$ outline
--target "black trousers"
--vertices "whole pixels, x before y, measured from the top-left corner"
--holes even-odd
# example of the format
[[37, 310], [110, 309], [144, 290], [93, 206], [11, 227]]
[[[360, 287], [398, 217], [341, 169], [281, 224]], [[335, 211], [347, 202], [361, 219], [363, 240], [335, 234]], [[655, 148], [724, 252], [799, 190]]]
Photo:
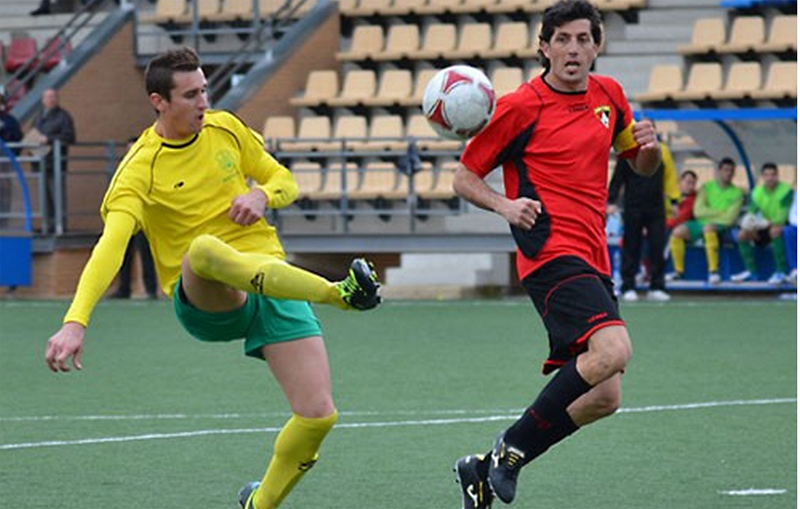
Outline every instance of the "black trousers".
[[147, 239], [143, 233], [139, 232], [130, 239], [119, 275], [119, 284], [118, 293], [123, 296], [130, 296], [131, 292], [131, 280], [134, 251], [138, 251], [141, 258], [142, 275], [145, 288], [148, 295], [152, 296], [156, 295], [157, 289], [157, 282], [152, 254]]
[[626, 208], [623, 212], [623, 222], [622, 281], [622, 292], [635, 288], [635, 278], [642, 255], [644, 232], [647, 231], [648, 253], [650, 264], [650, 290], [664, 290], [666, 229], [664, 208], [661, 204], [657, 207], [643, 209], [637, 208]]

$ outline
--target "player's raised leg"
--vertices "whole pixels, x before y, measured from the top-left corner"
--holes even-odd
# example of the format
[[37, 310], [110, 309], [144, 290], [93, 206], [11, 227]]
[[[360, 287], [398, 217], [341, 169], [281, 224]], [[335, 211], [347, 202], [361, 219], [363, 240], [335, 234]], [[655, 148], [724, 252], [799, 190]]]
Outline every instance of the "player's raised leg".
[[200, 278], [221, 283], [240, 290], [280, 299], [301, 300], [332, 305], [344, 309], [354, 308], [364, 310], [376, 307], [379, 303], [377, 275], [370, 263], [362, 259], [354, 259], [347, 277], [338, 283], [331, 282], [320, 276], [294, 266], [275, 256], [265, 254], [240, 252], [213, 235], [200, 235], [192, 241], [187, 255], [188, 265], [184, 263], [183, 273], [185, 278], [187, 269]]

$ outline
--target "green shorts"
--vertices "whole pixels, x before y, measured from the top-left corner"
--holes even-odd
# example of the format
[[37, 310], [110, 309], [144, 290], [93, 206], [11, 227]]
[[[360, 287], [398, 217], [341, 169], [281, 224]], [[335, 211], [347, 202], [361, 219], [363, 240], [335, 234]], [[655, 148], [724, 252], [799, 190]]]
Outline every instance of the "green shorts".
[[700, 221], [692, 219], [684, 223], [688, 230], [690, 237], [690, 241], [693, 242], [703, 238], [703, 225]]
[[207, 312], [199, 310], [189, 302], [184, 293], [180, 278], [173, 293], [173, 302], [176, 316], [186, 331], [199, 340], [212, 342], [229, 341], [244, 339], [244, 350], [246, 355], [257, 358], [263, 358], [261, 348], [269, 344], [294, 340], [321, 335], [321, 327], [308, 302], [276, 299], [249, 293], [245, 303], [241, 308], [226, 312]]

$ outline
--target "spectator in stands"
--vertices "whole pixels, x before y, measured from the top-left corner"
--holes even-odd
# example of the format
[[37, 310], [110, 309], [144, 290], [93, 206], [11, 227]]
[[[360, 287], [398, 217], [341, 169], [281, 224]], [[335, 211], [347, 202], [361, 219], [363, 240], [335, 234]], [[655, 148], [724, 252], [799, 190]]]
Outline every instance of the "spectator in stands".
[[[474, 205], [496, 213], [508, 223], [517, 245], [517, 273], [549, 332], [550, 354], [542, 370], [556, 373], [521, 417], [497, 436], [489, 453], [464, 456], [455, 463], [464, 509], [486, 509], [496, 497], [508, 504], [515, 498], [518, 473], [527, 464], [586, 425], [615, 413], [621, 401], [621, 375], [631, 355], [631, 342], [614, 295], [604, 221], [607, 197], [609, 155], [612, 147], [621, 158], [631, 158], [633, 167], [639, 174], [652, 175], [660, 164], [661, 150], [652, 124], [648, 120], [635, 121], [621, 85], [612, 78], [589, 73], [596, 59], [603, 36], [600, 12], [588, 0], [562, 0], [544, 10], [539, 43], [544, 73], [531, 79], [527, 85], [499, 98], [493, 120], [465, 148], [454, 179], [454, 191]], [[483, 179], [501, 164], [506, 194], [499, 194]], [[500, 358], [515, 355], [510, 352], [500, 352]]]
[[[131, 297], [132, 269], [135, 254], [138, 252], [141, 264], [142, 278], [148, 298], [153, 299], [158, 299], [157, 286], [157, 281], [153, 259], [147, 239], [143, 232], [139, 230], [129, 241], [118, 277], [119, 285], [117, 290], [109, 297], [113, 299], [127, 299]], [[136, 140], [135, 137], [129, 140], [126, 152], [131, 149]]]
[[[44, 173], [46, 196], [47, 218], [47, 233], [55, 230], [56, 205], [55, 172], [60, 172], [61, 178], [60, 192], [61, 196], [61, 210], [66, 230], [66, 182], [67, 160], [69, 145], [75, 143], [76, 138], [74, 122], [69, 112], [60, 105], [59, 94], [55, 89], [46, 89], [42, 96], [42, 110], [33, 125], [39, 134], [38, 143], [52, 146], [44, 161]], [[60, 143], [60, 166], [56, 168], [55, 153], [52, 147], [57, 139]]]
[[[197, 54], [189, 48], [178, 48], [154, 57], [143, 74], [150, 105], [157, 113], [156, 122], [144, 131], [118, 167], [100, 208], [105, 227], [84, 268], [73, 301], [58, 331], [48, 340], [45, 361], [54, 373], [80, 369], [86, 328], [94, 307], [117, 273], [128, 239], [141, 228], [148, 234], [163, 292], [171, 296], [178, 319], [193, 336], [206, 342], [244, 340], [245, 354], [268, 363], [285, 394], [293, 414], [276, 437], [274, 452], [262, 483], [247, 483], [238, 497], [242, 508], [275, 508], [317, 460], [319, 447], [338, 419], [331, 388], [328, 359], [319, 323], [308, 301], [329, 305], [342, 309], [370, 310], [379, 304], [377, 276], [370, 263], [362, 259], [353, 260], [347, 277], [336, 283], [287, 263], [276, 231], [265, 219], [265, 209], [286, 207], [298, 196], [298, 187], [291, 173], [263, 149], [263, 138], [234, 115], [222, 110], [209, 110], [206, 80]], [[243, 376], [241, 383], [255, 383]]]
[[729, 230], [735, 223], [739, 215], [744, 199], [743, 191], [732, 183], [736, 165], [732, 158], [726, 157], [719, 161], [715, 179], [705, 183], [700, 189], [695, 200], [693, 212], [696, 221], [689, 221], [674, 227], [670, 237], [670, 248], [675, 272], [671, 275], [670, 280], [678, 280], [684, 277], [686, 242], [696, 242], [702, 235], [707, 258], [709, 284], [717, 284], [721, 282], [719, 271], [719, 254], [720, 238], [729, 234]]
[[788, 269], [784, 244], [783, 229], [787, 222], [792, 204], [793, 194], [791, 186], [779, 180], [778, 166], [774, 163], [768, 162], [763, 164], [760, 171], [762, 183], [752, 191], [748, 211], [742, 218], [737, 236], [739, 250], [746, 270], [731, 276], [731, 281], [740, 282], [757, 280], [757, 272], [754, 245], [761, 247], [771, 245], [776, 269], [775, 273], [769, 278], [768, 283], [777, 285], [783, 283], [787, 278]]
[[673, 203], [677, 206], [679, 195], [675, 165], [669, 148], [663, 142], [659, 142], [661, 150], [661, 162], [653, 178], [638, 174], [631, 166], [629, 160], [622, 158], [618, 159], [609, 188], [607, 214], [613, 214], [619, 209], [617, 204], [621, 192], [623, 192], [622, 215], [623, 219], [622, 258], [621, 273], [622, 277], [621, 296], [623, 301], [630, 302], [637, 301], [636, 278], [642, 256], [643, 242], [646, 233], [648, 248], [650, 283], [646, 299], [654, 301], [667, 301], [671, 298], [666, 291], [664, 278], [665, 266], [664, 254], [666, 242], [666, 210]]
[[686, 170], [681, 173], [679, 183], [679, 187], [681, 198], [676, 211], [667, 219], [666, 224], [668, 230], [672, 230], [678, 226], [694, 219], [693, 209], [696, 197], [696, 186], [698, 178], [696, 173], [691, 170]]
[[[11, 209], [12, 193], [11, 194], [12, 186], [13, 171], [10, 162], [0, 160], [0, 229], [4, 228], [8, 225], [9, 219], [4, 215], [9, 213]], [[18, 120], [8, 111], [6, 97], [0, 93], [0, 138], [5, 142], [13, 143], [21, 141], [23, 136]], [[17, 156], [20, 152], [20, 148], [13, 148], [12, 150]], [[0, 158], [4, 158], [4, 154], [0, 153]]]

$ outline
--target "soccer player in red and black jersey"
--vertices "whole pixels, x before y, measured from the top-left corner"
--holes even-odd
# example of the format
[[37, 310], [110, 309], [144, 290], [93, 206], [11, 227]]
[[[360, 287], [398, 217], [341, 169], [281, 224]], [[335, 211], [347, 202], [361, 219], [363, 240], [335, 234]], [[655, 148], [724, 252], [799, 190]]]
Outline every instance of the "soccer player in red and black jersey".
[[[631, 342], [614, 297], [604, 228], [607, 191], [609, 152], [613, 148], [619, 157], [628, 158], [637, 174], [652, 175], [660, 162], [660, 148], [651, 122], [634, 120], [621, 85], [609, 77], [590, 74], [602, 37], [601, 18], [595, 7], [585, 0], [562, 0], [544, 11], [539, 53], [546, 72], [499, 99], [495, 115], [487, 128], [467, 145], [453, 184], [458, 194], [477, 206], [499, 214], [508, 221], [517, 246], [517, 267], [520, 278], [549, 332], [550, 354], [543, 367], [544, 373], [557, 372], [522, 416], [497, 437], [490, 454], [465, 456], [455, 464], [465, 509], [488, 508], [495, 497], [508, 504], [514, 499], [519, 469], [580, 428], [615, 412], [621, 401], [621, 375], [631, 356]], [[483, 180], [497, 166], [502, 166], [506, 195], [495, 192]]]

